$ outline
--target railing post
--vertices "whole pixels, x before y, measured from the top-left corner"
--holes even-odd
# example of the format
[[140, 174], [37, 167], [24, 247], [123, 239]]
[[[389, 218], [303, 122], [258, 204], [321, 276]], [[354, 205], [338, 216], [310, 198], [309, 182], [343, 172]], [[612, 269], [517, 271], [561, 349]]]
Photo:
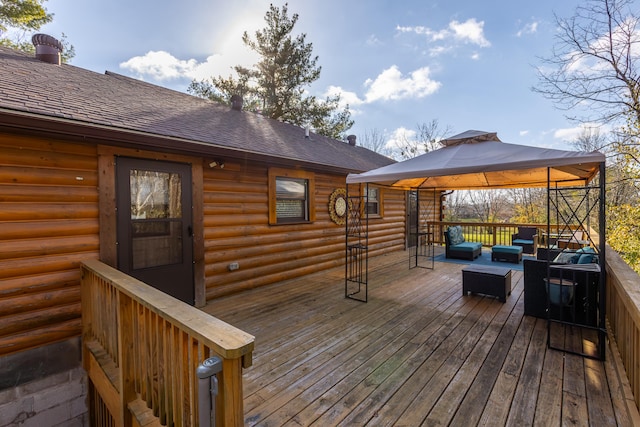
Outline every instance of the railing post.
[[216, 375], [222, 371], [222, 360], [218, 357], [214, 356], [203, 361], [196, 370], [198, 381], [198, 415], [200, 427], [215, 427], [216, 421], [216, 397], [218, 393], [218, 381]]

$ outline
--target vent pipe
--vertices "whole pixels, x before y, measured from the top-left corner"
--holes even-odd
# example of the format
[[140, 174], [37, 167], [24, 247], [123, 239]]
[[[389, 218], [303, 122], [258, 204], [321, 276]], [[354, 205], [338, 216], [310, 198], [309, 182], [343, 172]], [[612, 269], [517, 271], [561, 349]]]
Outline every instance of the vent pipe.
[[349, 135], [347, 136], [347, 140], [349, 144], [349, 145], [354, 146], [356, 145], [356, 135]]
[[61, 53], [63, 50], [63, 44], [55, 38], [46, 34], [37, 33], [32, 36], [32, 42], [36, 50], [36, 58], [41, 61], [57, 65], [61, 65]]

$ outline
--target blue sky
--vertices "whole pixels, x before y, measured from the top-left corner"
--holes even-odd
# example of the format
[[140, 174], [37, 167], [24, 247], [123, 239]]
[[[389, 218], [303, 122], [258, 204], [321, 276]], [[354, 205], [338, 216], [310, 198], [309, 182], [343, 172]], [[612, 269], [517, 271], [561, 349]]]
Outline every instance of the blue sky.
[[[289, 14], [298, 13], [299, 19], [293, 34], [305, 33], [322, 68], [321, 78], [308, 89], [310, 93], [320, 96], [339, 91], [350, 106], [355, 124], [349, 133], [361, 136], [372, 129], [382, 134], [391, 143], [401, 135], [411, 138], [418, 125], [437, 120], [442, 128], [450, 127], [452, 135], [471, 129], [495, 132], [505, 142], [563, 149], [570, 148], [566, 143], [579, 134], [578, 125], [565, 119], [550, 101], [531, 91], [537, 80], [535, 67], [542, 65], [539, 57], [551, 55], [556, 30], [554, 15], [570, 18], [580, 0], [494, 1], [462, 0], [435, 1], [415, 0], [307, 0], [288, 2]], [[57, 37], [64, 33], [77, 52], [72, 65], [102, 73], [109, 70], [184, 92], [190, 81], [219, 75], [228, 76], [233, 65], [252, 66], [258, 59], [242, 44], [241, 37], [244, 30], [252, 34], [265, 26], [264, 17], [270, 3], [281, 7], [285, 1], [235, 0], [154, 0], [49, 0], [45, 7], [56, 16], [42, 31]]]

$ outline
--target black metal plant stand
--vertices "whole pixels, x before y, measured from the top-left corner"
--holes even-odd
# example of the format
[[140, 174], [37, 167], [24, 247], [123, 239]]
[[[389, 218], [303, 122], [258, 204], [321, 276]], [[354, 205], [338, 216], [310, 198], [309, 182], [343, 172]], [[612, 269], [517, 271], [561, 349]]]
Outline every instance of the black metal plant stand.
[[368, 183], [363, 186], [358, 186], [360, 191], [351, 193], [348, 183], [346, 187], [347, 195], [347, 214], [345, 224], [346, 245], [345, 248], [345, 297], [366, 303], [368, 299], [368, 211], [367, 213]]
[[434, 269], [435, 248], [434, 245], [434, 230], [432, 229], [431, 222], [437, 209], [436, 191], [433, 188], [431, 192], [432, 198], [428, 196], [429, 192], [418, 189], [413, 189], [408, 191], [408, 206], [410, 213], [415, 209], [415, 217], [411, 219], [410, 232], [408, 240], [411, 244], [409, 246], [409, 268], [421, 268]]

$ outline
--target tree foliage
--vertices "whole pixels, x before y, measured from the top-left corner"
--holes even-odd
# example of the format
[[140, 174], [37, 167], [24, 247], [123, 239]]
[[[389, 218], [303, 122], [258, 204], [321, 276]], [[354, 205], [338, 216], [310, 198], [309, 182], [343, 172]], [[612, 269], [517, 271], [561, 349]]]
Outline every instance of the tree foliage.
[[13, 28], [19, 30], [29, 31], [37, 30], [53, 20], [53, 15], [47, 12], [44, 6], [45, 0], [2, 0], [0, 3], [0, 32], [5, 33], [8, 29]]
[[243, 43], [260, 56], [259, 62], [250, 68], [239, 66], [234, 67], [236, 75], [225, 78], [221, 76], [211, 78], [207, 81], [193, 81], [187, 90], [194, 95], [222, 102], [229, 102], [233, 95], [243, 96], [243, 109], [259, 112], [271, 118], [302, 126], [310, 125], [316, 132], [336, 139], [344, 137], [346, 132], [353, 124], [348, 106], [340, 109], [340, 95], [329, 96], [322, 100], [306, 93], [306, 88], [320, 77], [321, 67], [317, 65], [318, 57], [312, 55], [312, 44], [306, 42], [306, 35], [291, 36], [298, 18], [298, 14], [289, 15], [287, 3], [281, 9], [271, 5], [265, 16], [266, 27], [255, 32], [253, 38], [245, 31], [242, 38]]
[[610, 206], [608, 209], [608, 225], [607, 230], [608, 234], [607, 238], [609, 243], [634, 270], [640, 274], [640, 206], [627, 204], [616, 206]]
[[481, 222], [503, 222], [509, 206], [508, 200], [505, 191], [500, 189], [489, 189], [487, 190], [472, 190], [467, 192], [470, 205], [474, 212], [476, 217], [480, 219]]
[[521, 188], [509, 190], [509, 198], [513, 203], [513, 212], [510, 221], [516, 223], [523, 223], [527, 224], [538, 223], [547, 223], [547, 192], [546, 188]]
[[632, 177], [635, 181], [636, 189], [640, 184], [640, 120], [629, 114], [627, 119], [627, 123], [620, 131], [616, 132], [617, 139], [613, 142], [613, 148], [618, 156], [617, 160], [621, 166], [625, 169], [627, 176]]
[[[29, 53], [34, 53], [35, 49], [28, 36], [53, 20], [53, 14], [49, 13], [44, 6], [45, 0], [0, 0], [0, 45]], [[60, 40], [64, 48], [61, 57], [63, 62], [69, 62], [75, 55], [75, 49], [69, 42], [63, 33]]]

